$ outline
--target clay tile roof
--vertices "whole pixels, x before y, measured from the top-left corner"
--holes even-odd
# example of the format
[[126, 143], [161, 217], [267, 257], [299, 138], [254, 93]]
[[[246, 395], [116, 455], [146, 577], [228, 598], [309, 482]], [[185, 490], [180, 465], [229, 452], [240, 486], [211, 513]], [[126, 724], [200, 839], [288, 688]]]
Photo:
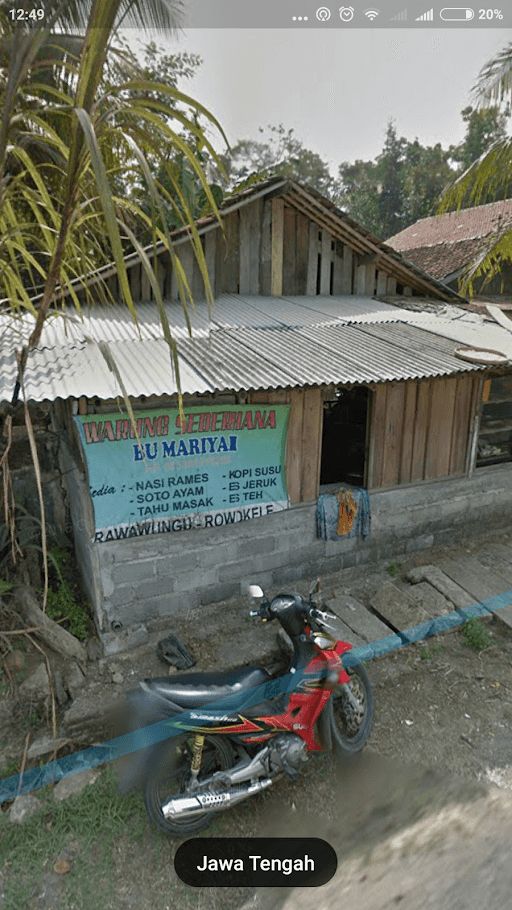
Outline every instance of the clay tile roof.
[[512, 199], [511, 199], [420, 220], [387, 240], [386, 244], [402, 254], [404, 258], [434, 277], [440, 280], [466, 265], [480, 250], [486, 239], [512, 229]]

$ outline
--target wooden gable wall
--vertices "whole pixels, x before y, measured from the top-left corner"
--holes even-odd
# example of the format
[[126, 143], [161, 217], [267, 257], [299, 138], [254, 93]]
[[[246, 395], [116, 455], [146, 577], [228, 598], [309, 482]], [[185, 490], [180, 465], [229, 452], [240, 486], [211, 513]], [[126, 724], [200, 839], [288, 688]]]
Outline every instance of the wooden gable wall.
[[[374, 256], [361, 254], [338, 238], [325, 227], [297, 209], [283, 197], [266, 197], [250, 202], [224, 217], [224, 233], [216, 226], [206, 230], [201, 240], [214, 297], [227, 293], [250, 295], [379, 295], [401, 293], [412, 296], [412, 288], [398, 285], [395, 277], [377, 265]], [[199, 300], [205, 297], [204, 282], [190, 241], [181, 239], [175, 243], [175, 251], [180, 260], [194, 299]], [[159, 256], [158, 275], [160, 290], [165, 299], [178, 299], [178, 285], [168, 253]], [[128, 269], [134, 302], [150, 302], [154, 295], [141, 264], [135, 264]], [[114, 301], [119, 296], [117, 278], [114, 274], [106, 283]], [[84, 300], [85, 291], [78, 295]]]

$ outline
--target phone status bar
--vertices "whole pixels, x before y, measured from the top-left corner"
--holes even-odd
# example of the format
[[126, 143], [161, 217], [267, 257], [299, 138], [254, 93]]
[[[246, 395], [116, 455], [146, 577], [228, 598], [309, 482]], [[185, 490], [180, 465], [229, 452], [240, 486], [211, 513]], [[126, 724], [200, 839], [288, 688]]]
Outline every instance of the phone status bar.
[[326, 2], [306, 0], [259, 0], [254, 4], [231, 0], [188, 0], [184, 8], [183, 28], [304, 28], [334, 28], [342, 30], [348, 28], [483, 28], [506, 29], [512, 25], [512, 5], [504, 1], [494, 6], [431, 6], [427, 3], [415, 1], [402, 7], [399, 0], [380, 0], [373, 6], [364, 1], [359, 5], [353, 5], [353, 0], [346, 0], [346, 6], [339, 2]]

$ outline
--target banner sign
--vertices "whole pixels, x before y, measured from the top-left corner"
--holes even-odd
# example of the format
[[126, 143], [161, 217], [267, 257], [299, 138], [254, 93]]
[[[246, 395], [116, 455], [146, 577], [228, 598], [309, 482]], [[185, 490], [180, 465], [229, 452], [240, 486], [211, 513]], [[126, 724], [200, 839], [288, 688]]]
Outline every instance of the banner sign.
[[254, 406], [225, 405], [207, 408], [188, 408], [182, 425], [178, 410], [136, 412], [136, 434], [128, 416], [124, 414], [100, 414], [75, 417], [88, 468], [90, 491], [94, 508], [95, 532], [94, 542], [98, 543], [142, 535], [220, 526], [259, 517], [288, 507], [285, 473], [285, 449], [289, 407], [284, 405]]

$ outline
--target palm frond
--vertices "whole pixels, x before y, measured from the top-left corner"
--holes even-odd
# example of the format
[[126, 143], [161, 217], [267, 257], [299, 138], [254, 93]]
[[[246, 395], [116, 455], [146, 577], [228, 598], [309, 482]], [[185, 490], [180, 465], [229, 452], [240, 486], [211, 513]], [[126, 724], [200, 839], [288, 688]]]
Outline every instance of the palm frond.
[[494, 57], [485, 65], [480, 72], [477, 82], [473, 89], [473, 95], [476, 103], [487, 106], [498, 103], [510, 98], [512, 94], [512, 43], [509, 43]]

